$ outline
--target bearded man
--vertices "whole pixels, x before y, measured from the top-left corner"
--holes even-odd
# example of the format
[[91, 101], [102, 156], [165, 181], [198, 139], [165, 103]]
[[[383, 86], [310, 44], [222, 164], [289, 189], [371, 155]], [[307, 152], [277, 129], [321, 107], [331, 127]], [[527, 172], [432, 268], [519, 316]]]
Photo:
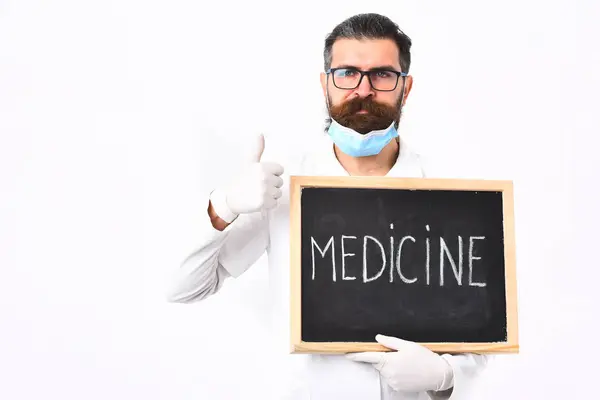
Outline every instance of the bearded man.
[[[273, 370], [264, 372], [284, 377], [284, 370], [289, 372], [283, 382], [273, 382], [274, 387], [279, 383], [287, 393], [271, 397], [274, 388], [265, 388], [264, 398], [328, 400], [333, 399], [389, 400], [410, 399], [466, 399], [474, 379], [486, 363], [487, 356], [471, 354], [437, 354], [418, 344], [400, 338], [378, 335], [374, 339], [394, 351], [361, 353], [342, 355], [289, 355], [289, 348], [289, 203], [289, 175], [424, 177], [425, 172], [418, 155], [411, 151], [398, 132], [402, 110], [411, 91], [413, 78], [409, 75], [411, 40], [390, 18], [376, 14], [359, 14], [342, 22], [326, 37], [324, 49], [324, 70], [319, 76], [328, 113], [326, 135], [311, 148], [297, 165], [288, 160], [265, 161], [263, 157], [264, 139], [261, 135], [253, 156], [254, 163], [240, 171], [236, 179], [218, 186], [207, 195], [204, 234], [197, 247], [176, 270], [169, 291], [169, 301], [193, 304], [217, 293], [228, 277], [240, 277], [267, 251], [273, 304], [273, 340], [274, 356], [268, 355]], [[305, 360], [301, 370], [293, 368], [299, 359]]]

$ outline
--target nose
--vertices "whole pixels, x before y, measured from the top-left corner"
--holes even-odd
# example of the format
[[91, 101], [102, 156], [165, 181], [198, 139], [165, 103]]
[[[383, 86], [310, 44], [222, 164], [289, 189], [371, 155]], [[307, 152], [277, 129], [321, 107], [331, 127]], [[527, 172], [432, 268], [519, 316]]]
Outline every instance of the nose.
[[359, 85], [355, 90], [355, 93], [359, 96], [365, 98], [374, 95], [374, 91], [371, 85], [367, 75], [364, 75]]

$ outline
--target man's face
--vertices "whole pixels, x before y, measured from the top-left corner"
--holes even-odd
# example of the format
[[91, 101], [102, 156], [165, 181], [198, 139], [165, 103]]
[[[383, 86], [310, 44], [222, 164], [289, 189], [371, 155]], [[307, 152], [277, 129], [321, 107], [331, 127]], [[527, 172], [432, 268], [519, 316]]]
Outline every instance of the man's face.
[[[321, 72], [321, 83], [325, 97], [329, 91], [330, 116], [339, 123], [364, 134], [372, 130], [386, 129], [393, 121], [398, 122], [400, 118], [400, 107], [405, 101], [412, 86], [412, 76], [405, 77], [404, 96], [401, 97], [403, 78], [399, 78], [396, 88], [392, 91], [379, 91], [372, 88], [367, 75], [363, 76], [359, 86], [353, 89], [342, 89], [333, 84], [333, 76]], [[381, 68], [401, 71], [398, 48], [394, 41], [387, 39], [339, 39], [333, 44], [331, 68], [353, 68], [357, 70], [367, 71]], [[336, 77], [337, 86], [348, 87], [341, 84], [343, 79], [350, 81], [349, 76], [361, 76], [348, 71], [339, 73]], [[383, 72], [373, 76], [375, 86], [379, 87], [376, 81], [387, 75]]]

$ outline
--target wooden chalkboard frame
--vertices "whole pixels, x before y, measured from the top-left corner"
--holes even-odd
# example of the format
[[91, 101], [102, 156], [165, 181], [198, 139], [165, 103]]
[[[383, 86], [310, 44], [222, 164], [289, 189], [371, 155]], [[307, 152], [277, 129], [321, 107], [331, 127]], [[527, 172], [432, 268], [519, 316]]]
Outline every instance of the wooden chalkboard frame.
[[419, 343], [435, 352], [454, 353], [519, 353], [518, 327], [516, 266], [513, 181], [503, 180], [443, 179], [423, 178], [369, 177], [346, 176], [339, 177], [307, 176], [290, 176], [290, 294], [291, 354], [312, 353], [342, 353], [366, 351], [391, 351], [377, 342], [304, 342], [301, 336], [301, 281], [301, 193], [303, 188], [364, 188], [387, 189], [439, 190], [491, 191], [502, 192], [503, 208], [506, 306], [507, 320], [507, 340], [502, 342], [478, 343], [459, 342]]

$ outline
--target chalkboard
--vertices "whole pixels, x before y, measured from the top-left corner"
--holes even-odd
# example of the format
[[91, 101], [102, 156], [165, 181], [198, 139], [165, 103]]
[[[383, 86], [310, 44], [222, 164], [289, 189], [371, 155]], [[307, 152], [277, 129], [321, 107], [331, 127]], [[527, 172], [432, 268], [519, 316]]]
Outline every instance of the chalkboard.
[[433, 350], [451, 352], [518, 352], [516, 317], [516, 297], [512, 185], [510, 181], [446, 180], [418, 178], [324, 177], [306, 177], [292, 176], [291, 181], [291, 208], [292, 352], [342, 353], [351, 351], [386, 350], [374, 340], [378, 333], [422, 343]]

